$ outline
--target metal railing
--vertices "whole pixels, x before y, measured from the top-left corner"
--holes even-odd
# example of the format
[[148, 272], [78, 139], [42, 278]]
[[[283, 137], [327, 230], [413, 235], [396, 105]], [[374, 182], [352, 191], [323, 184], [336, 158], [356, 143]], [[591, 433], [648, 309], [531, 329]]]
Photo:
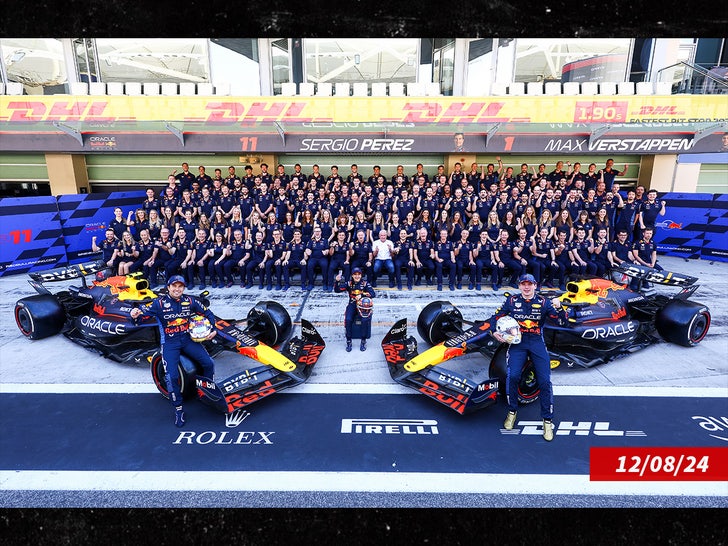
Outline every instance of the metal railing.
[[728, 66], [722, 65], [713, 66], [709, 69], [702, 66], [681, 61], [681, 62], [660, 69], [657, 74], [657, 82], [672, 82], [673, 93], [704, 94], [728, 94]]

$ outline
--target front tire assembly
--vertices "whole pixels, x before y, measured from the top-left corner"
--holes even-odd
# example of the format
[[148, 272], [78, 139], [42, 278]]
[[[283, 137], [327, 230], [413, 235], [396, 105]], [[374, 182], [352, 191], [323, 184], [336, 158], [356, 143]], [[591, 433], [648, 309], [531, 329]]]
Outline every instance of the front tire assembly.
[[272, 347], [280, 344], [288, 338], [292, 329], [292, 322], [290, 316], [284, 307], [278, 303], [273, 301], [260, 301], [248, 312], [246, 331], [251, 335], [260, 341]]
[[705, 337], [709, 329], [711, 318], [709, 309], [704, 305], [695, 302], [684, 300], [673, 300], [659, 310], [655, 318], [655, 326], [661, 337], [667, 341], [686, 347], [696, 346]]
[[420, 312], [417, 322], [417, 329], [420, 336], [428, 343], [432, 345], [436, 345], [462, 332], [463, 317], [459, 309], [448, 301], [434, 301], [429, 304]]
[[66, 319], [64, 310], [57, 297], [49, 294], [39, 294], [20, 299], [16, 304], [14, 314], [17, 325], [23, 335], [32, 340], [39, 340], [59, 333], [63, 327]]
[[[196, 366], [190, 359], [181, 354], [178, 366], [179, 378], [178, 383], [183, 399], [191, 399], [195, 397], [196, 393], [196, 386], [195, 381], [198, 371]], [[151, 365], [151, 371], [153, 380], [155, 385], [162, 396], [169, 399], [170, 395], [166, 380], [166, 374], [161, 352], [157, 352], [152, 356]]]

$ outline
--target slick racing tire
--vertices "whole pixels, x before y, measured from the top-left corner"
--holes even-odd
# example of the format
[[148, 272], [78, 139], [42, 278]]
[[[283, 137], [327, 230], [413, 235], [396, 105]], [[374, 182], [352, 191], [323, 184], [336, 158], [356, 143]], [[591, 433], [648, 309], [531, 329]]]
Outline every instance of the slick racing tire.
[[42, 339], [59, 333], [64, 325], [66, 318], [64, 310], [56, 296], [48, 294], [40, 294], [20, 299], [16, 304], [14, 314], [17, 325], [23, 335], [32, 340]]
[[417, 322], [417, 327], [419, 335], [428, 343], [432, 345], [436, 345], [457, 334], [462, 332], [463, 317], [458, 308], [453, 305], [448, 301], [434, 301], [429, 304], [420, 312]]
[[[523, 369], [517, 392], [519, 404], [524, 405], [535, 402], [539, 397], [540, 389], [536, 380], [535, 370], [532, 362], [529, 357], [525, 363]], [[507, 348], [501, 347], [496, 353], [491, 361], [489, 373], [490, 377], [498, 377], [499, 381], [499, 394], [505, 402], [507, 399], [506, 383], [507, 369], [506, 356]]]
[[[197, 373], [197, 369], [194, 363], [190, 359], [183, 355], [181, 355], [178, 367], [179, 373], [179, 384], [183, 399], [191, 399], [195, 397], [196, 393], [196, 388], [195, 381]], [[161, 353], [157, 352], [152, 356], [151, 367], [151, 371], [154, 383], [161, 395], [169, 400], [170, 395], [166, 381], [166, 376]]]
[[673, 300], [658, 311], [655, 320], [656, 328], [661, 337], [667, 341], [686, 347], [696, 346], [706, 335], [711, 322], [711, 315], [709, 309], [704, 305], [695, 302], [683, 300]]
[[272, 301], [260, 301], [249, 312], [247, 316], [247, 323], [246, 332], [267, 345], [274, 346], [281, 344], [290, 335], [292, 328], [292, 322], [290, 316], [284, 307], [276, 302]]

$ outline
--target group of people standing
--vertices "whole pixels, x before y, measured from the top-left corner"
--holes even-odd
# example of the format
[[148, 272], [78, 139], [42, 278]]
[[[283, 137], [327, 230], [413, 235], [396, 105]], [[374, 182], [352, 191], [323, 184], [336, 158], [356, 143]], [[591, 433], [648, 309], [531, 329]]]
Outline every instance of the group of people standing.
[[179, 273], [191, 288], [240, 286], [287, 290], [296, 274], [303, 290], [312, 290], [319, 272], [323, 289], [332, 291], [337, 273], [347, 278], [353, 268], [359, 268], [374, 287], [380, 274], [387, 273], [390, 287], [411, 289], [421, 283], [460, 290], [467, 274], [467, 288], [478, 290], [488, 280], [495, 291], [505, 283], [514, 284], [522, 273], [532, 274], [540, 287], [563, 286], [568, 274], [606, 274], [609, 268], [626, 260], [656, 266], [655, 223], [658, 215], [665, 215], [665, 202], [657, 202], [657, 192], [639, 187], [624, 193], [615, 179], [627, 170], [615, 171], [611, 158], [600, 171], [593, 162], [584, 172], [579, 164], [557, 162], [552, 172], [522, 164], [518, 173], [497, 158], [497, 164], [473, 165], [466, 173], [457, 162], [449, 175], [441, 164], [432, 177], [423, 172], [422, 163], [410, 177], [400, 164], [391, 178], [384, 177], [378, 165], [366, 180], [354, 163], [346, 176], [339, 175], [337, 165], [326, 178], [315, 164], [307, 176], [297, 163], [290, 175], [282, 164], [271, 174], [264, 163], [256, 176], [248, 165], [242, 178], [231, 165], [226, 179], [219, 168], [211, 178], [201, 165], [195, 177], [184, 162], [181, 173], [173, 172], [160, 193], [148, 187], [146, 200], [126, 214], [118, 207], [102, 242], [92, 241], [93, 250], [102, 252], [102, 259], [120, 274], [142, 271], [155, 286], [161, 271], [168, 278]]

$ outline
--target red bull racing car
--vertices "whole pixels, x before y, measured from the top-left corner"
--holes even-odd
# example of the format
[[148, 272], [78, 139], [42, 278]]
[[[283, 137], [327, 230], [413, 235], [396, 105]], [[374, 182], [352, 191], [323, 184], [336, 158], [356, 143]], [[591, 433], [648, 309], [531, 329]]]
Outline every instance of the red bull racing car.
[[[152, 379], [162, 395], [168, 396], [162, 363], [158, 325], [155, 319], [134, 321], [130, 315], [133, 308], [157, 297], [157, 293], [149, 289], [148, 281], [138, 274], [119, 276], [106, 276], [103, 262], [91, 262], [30, 274], [30, 283], [39, 294], [17, 300], [14, 311], [16, 323], [22, 334], [33, 341], [61, 333], [72, 341], [115, 361], [130, 364], [151, 364]], [[182, 355], [180, 365], [181, 392], [188, 398], [198, 394], [201, 400], [221, 411], [229, 413], [277, 392], [303, 383], [308, 379], [326, 344], [311, 322], [301, 319], [301, 336], [291, 337], [292, 321], [284, 307], [274, 301], [261, 301], [248, 311], [247, 319], [237, 320], [216, 318], [214, 326], [218, 334], [211, 340], [203, 343], [213, 358], [224, 350], [248, 357], [261, 365], [253, 367], [242, 366], [239, 372], [217, 383], [199, 378], [197, 365]], [[81, 279], [81, 285], [52, 294], [43, 283], [76, 279]], [[203, 292], [198, 298], [208, 307], [207, 293]], [[97, 278], [89, 283], [85, 276], [94, 274]]]
[[[706, 336], [711, 322], [710, 311], [706, 306], [688, 299], [698, 287], [697, 278], [631, 264], [617, 270], [620, 280], [636, 279], [640, 284], [640, 290], [632, 290], [624, 284], [601, 278], [586, 278], [567, 283], [566, 292], [558, 296], [568, 313], [568, 325], [560, 326], [547, 322], [544, 326], [543, 335], [551, 360], [551, 368], [592, 367], [630, 354], [662, 340], [688, 347], [696, 345]], [[482, 333], [490, 326], [482, 321], [466, 321], [457, 307], [446, 301], [435, 301], [426, 306], [418, 316], [417, 327], [419, 335], [432, 347], [422, 353], [417, 352], [417, 339], [407, 335], [407, 319], [396, 321], [381, 343], [392, 378], [400, 384], [415, 389], [462, 414], [487, 407], [495, 403], [498, 395], [505, 396], [506, 356], [507, 346]], [[488, 361], [488, 374], [469, 377], [442, 364], [463, 354], [480, 352]], [[519, 387], [519, 401], [526, 404], [535, 401], [539, 393], [532, 364], [527, 360]], [[670, 296], [656, 293], [651, 283], [682, 288], [678, 293]], [[543, 293], [552, 298], [554, 293]]]

